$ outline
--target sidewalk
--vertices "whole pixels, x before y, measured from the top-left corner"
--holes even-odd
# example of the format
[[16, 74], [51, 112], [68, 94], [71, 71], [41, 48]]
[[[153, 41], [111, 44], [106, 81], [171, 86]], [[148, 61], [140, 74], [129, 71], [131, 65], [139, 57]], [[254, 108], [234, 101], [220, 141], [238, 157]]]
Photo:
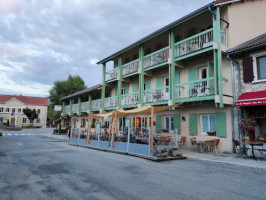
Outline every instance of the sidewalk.
[[[242, 167], [249, 167], [259, 169], [266, 170], [266, 161], [264, 160], [254, 160], [250, 158], [236, 158], [236, 154], [224, 154], [218, 153], [218, 155], [215, 155], [207, 153], [199, 153], [191, 150], [183, 149], [182, 150], [183, 156], [187, 157], [187, 159], [197, 160], [201, 161], [212, 162], [227, 164], [234, 165]], [[63, 140], [68, 141], [69, 139], [67, 135], [58, 135], [50, 133], [43, 134], [43, 136], [45, 136]]]

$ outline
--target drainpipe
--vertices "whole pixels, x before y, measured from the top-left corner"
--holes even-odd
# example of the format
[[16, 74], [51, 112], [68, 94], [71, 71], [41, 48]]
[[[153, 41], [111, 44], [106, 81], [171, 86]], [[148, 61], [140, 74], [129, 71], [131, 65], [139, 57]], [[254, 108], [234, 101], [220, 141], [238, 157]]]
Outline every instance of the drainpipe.
[[[226, 20], [224, 18], [220, 17], [220, 21], [221, 20], [227, 24], [226, 26], [226, 30], [229, 26], [231, 24]], [[215, 19], [216, 17], [216, 13], [214, 13], [211, 9], [209, 5], [208, 8], [209, 12], [213, 13], [211, 14], [214, 15]]]

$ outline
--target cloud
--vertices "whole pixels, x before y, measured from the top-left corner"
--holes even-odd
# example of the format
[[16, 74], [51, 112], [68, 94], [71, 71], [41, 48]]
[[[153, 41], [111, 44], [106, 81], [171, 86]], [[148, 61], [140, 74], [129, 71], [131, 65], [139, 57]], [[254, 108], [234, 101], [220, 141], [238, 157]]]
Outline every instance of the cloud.
[[170, 0], [160, 1], [162, 0], [132, 0], [128, 1], [118, 0], [55, 0], [51, 1], [43, 0], [29, 0], [25, 1], [21, 0], [5, 1], [7, 0], [0, 0], [0, 68], [1, 72], [0, 93], [22, 91], [28, 94], [37, 95], [48, 95], [49, 87], [51, 87], [56, 80], [66, 80], [69, 74], [74, 75], [79, 75], [84, 79], [87, 86], [92, 86], [102, 81], [102, 67], [96, 64], [97, 61], [102, 59], [127, 46], [152, 32], [210, 2], [209, 0], [198, 1], [196, 0], [187, 1], [179, 0], [174, 1]]

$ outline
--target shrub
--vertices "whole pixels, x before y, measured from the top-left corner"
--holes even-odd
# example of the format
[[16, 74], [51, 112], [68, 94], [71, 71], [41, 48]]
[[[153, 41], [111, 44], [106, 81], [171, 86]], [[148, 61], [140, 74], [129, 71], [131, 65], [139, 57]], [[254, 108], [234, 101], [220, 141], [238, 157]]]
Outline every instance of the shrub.
[[169, 150], [172, 151], [177, 151], [179, 149], [177, 147], [173, 147]]

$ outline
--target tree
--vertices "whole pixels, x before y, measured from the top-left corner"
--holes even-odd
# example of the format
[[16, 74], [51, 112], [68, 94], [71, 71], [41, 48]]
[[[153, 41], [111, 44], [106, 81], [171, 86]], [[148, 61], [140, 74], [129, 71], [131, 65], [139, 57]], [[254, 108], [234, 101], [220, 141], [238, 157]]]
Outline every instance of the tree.
[[25, 115], [26, 115], [28, 119], [29, 119], [31, 124], [33, 124], [33, 120], [39, 117], [38, 116], [38, 115], [35, 109], [31, 110], [31, 109], [27, 107], [23, 109], [24, 116]]
[[47, 114], [47, 118], [53, 121], [54, 120], [61, 118], [60, 117], [61, 112], [59, 111], [54, 111], [54, 106], [53, 105], [49, 105], [48, 108]]
[[62, 103], [60, 100], [60, 98], [74, 93], [84, 89], [86, 88], [85, 84], [82, 78], [79, 76], [78, 75], [74, 76], [69, 75], [68, 79], [64, 81], [58, 81], [54, 82], [54, 86], [50, 89], [48, 99], [49, 99], [49, 103], [53, 106], [52, 107], [55, 105], [61, 105]]

